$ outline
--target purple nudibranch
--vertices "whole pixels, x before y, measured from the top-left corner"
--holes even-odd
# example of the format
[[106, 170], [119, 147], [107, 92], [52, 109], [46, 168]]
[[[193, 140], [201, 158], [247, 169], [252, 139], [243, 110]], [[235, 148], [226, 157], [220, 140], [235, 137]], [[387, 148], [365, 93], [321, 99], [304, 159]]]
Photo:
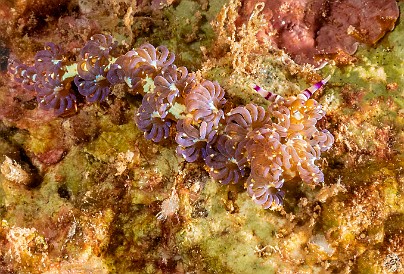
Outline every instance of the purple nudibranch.
[[[313, 93], [326, 84], [330, 76], [312, 86], [295, 97], [283, 98], [256, 85], [252, 87], [262, 96], [273, 103], [267, 108], [253, 104], [231, 108], [225, 97], [225, 91], [218, 83], [207, 80], [197, 81], [194, 73], [190, 73], [186, 68], [174, 66], [175, 56], [164, 46], [155, 47], [149, 44], [144, 44], [122, 55], [118, 55], [117, 44], [111, 36], [99, 34], [92, 37], [81, 50], [77, 62], [70, 61], [60, 47], [52, 43], [47, 43], [45, 49], [35, 54], [35, 65], [29, 66], [14, 61], [9, 63], [9, 71], [24, 88], [35, 92], [40, 107], [47, 109], [54, 109], [57, 115], [77, 109], [76, 97], [80, 94], [90, 103], [106, 100], [114, 86], [118, 84], [126, 85], [128, 93], [140, 93], [144, 97], [134, 119], [136, 124], [148, 140], [159, 142], [174, 135], [177, 143], [177, 154], [189, 162], [204, 161], [212, 178], [223, 184], [245, 182], [248, 193], [256, 204], [266, 208], [282, 205], [285, 195], [282, 186], [294, 177], [300, 177], [304, 183], [317, 184], [324, 181], [324, 175], [316, 164], [321, 158], [321, 153], [331, 148], [334, 141], [333, 135], [325, 129], [317, 129], [316, 122], [325, 116], [325, 112], [317, 101], [311, 98]], [[78, 94], [70, 87], [75, 84], [78, 88]], [[224, 108], [231, 110], [225, 114]]]

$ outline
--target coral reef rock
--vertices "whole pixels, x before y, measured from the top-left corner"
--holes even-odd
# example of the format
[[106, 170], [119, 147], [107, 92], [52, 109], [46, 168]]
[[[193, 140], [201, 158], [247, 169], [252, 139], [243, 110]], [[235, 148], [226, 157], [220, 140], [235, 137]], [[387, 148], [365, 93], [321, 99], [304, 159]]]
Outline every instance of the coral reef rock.
[[[395, 0], [340, 0], [336, 1], [316, 0], [301, 0], [297, 1], [287, 0], [266, 0], [262, 12], [269, 23], [262, 31], [260, 35], [269, 39], [280, 48], [284, 49], [299, 63], [319, 64], [324, 56], [335, 58], [341, 62], [346, 59], [346, 55], [352, 55], [356, 50], [360, 42], [371, 45], [375, 43], [384, 36], [387, 31], [392, 30], [399, 15], [399, 10]], [[247, 21], [257, 4], [264, 1], [258, 0], [241, 0], [239, 24]]]

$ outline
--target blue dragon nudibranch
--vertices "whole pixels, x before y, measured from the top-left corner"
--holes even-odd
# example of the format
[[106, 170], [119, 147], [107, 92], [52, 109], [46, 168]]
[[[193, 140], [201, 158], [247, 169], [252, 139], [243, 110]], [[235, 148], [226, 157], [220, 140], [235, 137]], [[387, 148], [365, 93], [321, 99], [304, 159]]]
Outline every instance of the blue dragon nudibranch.
[[177, 154], [189, 162], [204, 161], [213, 179], [223, 184], [246, 182], [247, 193], [251, 196], [255, 203], [265, 208], [281, 205], [285, 195], [281, 188], [285, 182], [299, 176], [303, 182], [316, 184], [324, 181], [323, 173], [316, 164], [322, 153], [330, 148], [334, 141], [333, 135], [326, 130], [316, 129], [316, 122], [324, 117], [325, 112], [319, 103], [311, 98], [312, 94], [326, 83], [330, 77], [322, 80], [295, 97], [284, 98], [255, 85], [253, 89], [273, 103], [267, 109], [254, 104], [236, 107], [225, 113], [224, 108], [228, 103], [225, 97], [225, 92], [218, 83], [207, 80], [197, 81], [195, 75], [185, 68], [174, 65], [175, 56], [164, 46], [155, 47], [149, 44], [145, 44], [120, 56], [117, 53], [117, 43], [108, 35], [97, 34], [82, 48], [77, 62], [69, 61], [60, 47], [52, 43], [47, 43], [44, 50], [36, 53], [34, 66], [28, 66], [15, 61], [10, 63], [9, 71], [24, 88], [35, 92], [40, 107], [53, 110], [59, 115], [76, 108], [76, 94], [71, 85], [76, 85], [79, 93], [90, 103], [106, 100], [113, 85], [122, 84], [127, 86], [129, 92], [143, 94], [143, 100], [134, 119], [139, 129], [143, 131], [146, 139], [159, 142], [170, 136], [172, 127], [176, 129]]

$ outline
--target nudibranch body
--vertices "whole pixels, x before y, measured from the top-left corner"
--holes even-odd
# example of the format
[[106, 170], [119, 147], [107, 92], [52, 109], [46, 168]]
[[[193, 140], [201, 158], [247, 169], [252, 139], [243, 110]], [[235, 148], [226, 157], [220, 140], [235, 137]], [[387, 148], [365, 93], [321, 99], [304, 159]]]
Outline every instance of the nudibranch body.
[[[107, 99], [113, 86], [119, 84], [127, 85], [128, 92], [143, 94], [143, 99], [134, 120], [147, 139], [158, 143], [172, 135], [173, 129], [177, 145], [177, 154], [189, 162], [202, 161], [206, 164], [213, 179], [223, 184], [246, 182], [247, 192], [257, 204], [265, 208], [281, 205], [285, 196], [282, 186], [289, 180], [299, 175], [304, 183], [317, 184], [324, 181], [323, 173], [316, 164], [322, 153], [330, 148], [334, 141], [332, 134], [326, 130], [317, 129], [316, 123], [326, 115], [321, 105], [311, 97], [313, 93], [324, 85], [330, 76], [295, 96], [284, 98], [255, 85], [253, 89], [273, 103], [267, 108], [253, 104], [231, 108], [225, 97], [225, 91], [218, 83], [203, 79], [199, 83], [194, 74], [189, 72], [185, 67], [178, 67], [174, 65], [175, 56], [164, 46], [155, 47], [149, 44], [145, 44], [120, 56], [117, 53], [117, 43], [109, 36], [97, 34], [81, 49], [77, 62], [68, 61], [60, 47], [50, 43], [46, 44], [45, 50], [38, 52], [35, 57], [35, 63], [32, 67], [14, 62], [10, 64], [9, 71], [24, 88], [35, 92], [40, 106], [46, 109], [53, 109], [59, 115], [76, 107], [76, 94], [71, 85], [76, 85], [79, 93], [90, 103], [99, 102]], [[231, 109], [225, 114], [224, 108]]]

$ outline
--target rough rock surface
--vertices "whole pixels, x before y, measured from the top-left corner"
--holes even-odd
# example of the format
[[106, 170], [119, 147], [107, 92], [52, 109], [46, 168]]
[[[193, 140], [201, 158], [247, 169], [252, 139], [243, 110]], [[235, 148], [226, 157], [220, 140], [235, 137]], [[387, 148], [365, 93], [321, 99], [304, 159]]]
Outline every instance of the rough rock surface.
[[265, 6], [262, 11], [269, 23], [260, 34], [262, 38], [267, 36], [280, 48], [284, 49], [299, 63], [319, 64], [322, 56], [335, 57], [342, 59], [345, 54], [352, 55], [356, 50], [359, 43], [373, 45], [388, 31], [393, 29], [399, 14], [398, 6], [395, 0], [340, 0], [336, 1], [320, 0], [269, 0], [265, 1], [257, 0], [243, 0], [240, 9], [239, 24], [248, 19], [257, 3], [264, 2]]
[[[99, 104], [80, 104], [78, 113], [68, 117], [58, 117], [37, 108], [33, 95], [26, 92], [4, 71], [0, 71], [0, 164], [7, 163], [6, 155], [38, 183], [26, 185], [11, 180], [12, 173], [6, 170], [0, 176], [0, 273], [262, 273], [402, 273], [404, 261], [404, 206], [403, 202], [404, 190], [404, 26], [402, 22], [375, 47], [359, 47], [355, 56], [357, 61], [342, 68], [331, 64], [318, 71], [294, 63], [288, 56], [277, 50], [262, 47], [255, 39], [257, 30], [249, 27], [239, 35], [233, 23], [238, 14], [237, 4], [222, 12], [222, 0], [203, 1], [183, 0], [153, 12], [127, 12], [129, 0], [88, 1], [86, 14], [78, 6], [55, 20], [50, 17], [33, 32], [21, 33], [18, 25], [10, 24], [0, 25], [9, 29], [2, 37], [11, 56], [18, 57], [22, 63], [32, 64], [34, 55], [48, 41], [60, 43], [71, 52], [80, 47], [96, 32], [110, 34], [127, 48], [135, 47], [145, 42], [166, 46], [176, 54], [178, 62], [208, 79], [220, 81], [233, 105], [251, 102], [265, 106], [266, 102], [255, 93], [250, 84], [258, 84], [268, 90], [284, 95], [292, 95], [331, 74], [332, 78], [315, 97], [328, 110], [325, 119], [320, 122], [335, 135], [335, 144], [321, 163], [325, 176], [325, 184], [312, 189], [298, 180], [285, 183], [285, 204], [280, 211], [265, 210], [253, 203], [241, 184], [224, 186], [212, 180], [202, 163], [184, 163], [177, 157], [173, 141], [157, 144], [146, 140], [136, 126], [133, 119], [141, 101], [140, 96], [129, 95], [117, 88], [106, 102]], [[13, 14], [0, 3], [0, 14]], [[211, 26], [211, 20], [216, 27], [217, 39]], [[17, 1], [6, 1], [11, 6]], [[398, 4], [403, 12], [403, 1]]]

